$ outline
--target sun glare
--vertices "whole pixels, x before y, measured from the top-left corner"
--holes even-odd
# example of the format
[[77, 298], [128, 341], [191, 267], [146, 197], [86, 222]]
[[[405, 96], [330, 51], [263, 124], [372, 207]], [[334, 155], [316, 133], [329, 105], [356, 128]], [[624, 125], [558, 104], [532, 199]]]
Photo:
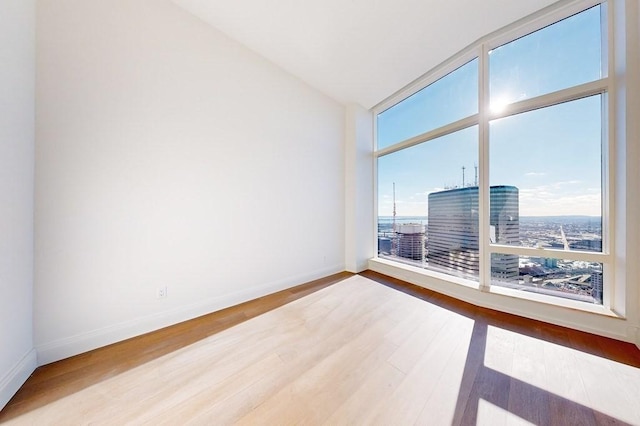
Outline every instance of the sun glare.
[[505, 97], [501, 97], [491, 101], [490, 107], [490, 111], [495, 114], [497, 114], [501, 113], [505, 111], [507, 106], [510, 104], [510, 100]]

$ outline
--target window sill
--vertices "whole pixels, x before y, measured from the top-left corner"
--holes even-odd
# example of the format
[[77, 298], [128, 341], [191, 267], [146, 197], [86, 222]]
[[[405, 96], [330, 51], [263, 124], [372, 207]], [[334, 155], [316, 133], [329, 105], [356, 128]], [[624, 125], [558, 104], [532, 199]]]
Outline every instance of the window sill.
[[530, 293], [503, 287], [493, 285], [489, 288], [488, 293], [498, 295], [510, 297], [555, 306], [566, 309], [597, 314], [620, 319], [624, 319], [624, 317], [616, 313], [608, 307], [601, 305], [591, 304], [584, 302], [552, 296], [534, 293]]
[[[369, 265], [371, 269], [394, 277], [467, 302], [479, 306], [511, 313], [544, 321], [557, 322], [550, 318], [545, 318], [542, 313], [549, 313], [550, 309], [559, 309], [565, 312], [575, 312], [579, 314], [593, 314], [625, 321], [625, 317], [605, 306], [590, 304], [583, 302], [535, 293], [530, 293], [494, 285], [486, 291], [481, 291], [479, 283], [449, 275], [376, 257], [369, 260]], [[511, 302], [505, 304], [501, 297], [507, 297], [519, 305], [516, 310]], [[530, 303], [541, 305], [546, 305], [548, 309], [531, 308]], [[564, 321], [562, 325], [571, 326]], [[468, 290], [477, 290], [472, 293]]]
[[377, 257], [369, 260], [369, 262], [374, 262], [389, 267], [398, 269], [400, 271], [405, 271], [422, 275], [429, 278], [447, 283], [453, 283], [468, 288], [479, 290], [480, 287], [478, 282], [430, 270], [382, 258]]

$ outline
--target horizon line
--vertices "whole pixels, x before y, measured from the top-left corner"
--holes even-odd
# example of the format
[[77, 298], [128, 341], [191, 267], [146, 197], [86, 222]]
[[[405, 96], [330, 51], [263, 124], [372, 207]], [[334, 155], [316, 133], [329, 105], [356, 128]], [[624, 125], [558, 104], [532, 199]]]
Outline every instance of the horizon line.
[[[573, 217], [596, 218], [601, 218], [602, 216], [603, 215], [598, 216], [592, 215], [519, 215], [519, 217]], [[427, 219], [428, 215], [397, 215], [394, 217], [398, 218], [405, 217], [423, 217]], [[386, 217], [393, 218], [393, 215], [378, 215], [378, 217]]]

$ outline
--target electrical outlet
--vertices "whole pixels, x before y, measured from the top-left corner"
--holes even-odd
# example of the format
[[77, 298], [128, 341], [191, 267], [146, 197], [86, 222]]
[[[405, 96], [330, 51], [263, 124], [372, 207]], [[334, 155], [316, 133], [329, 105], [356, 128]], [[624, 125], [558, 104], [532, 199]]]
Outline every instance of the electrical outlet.
[[164, 287], [159, 287], [157, 290], [157, 298], [166, 298], [167, 296], [167, 286], [162, 286]]

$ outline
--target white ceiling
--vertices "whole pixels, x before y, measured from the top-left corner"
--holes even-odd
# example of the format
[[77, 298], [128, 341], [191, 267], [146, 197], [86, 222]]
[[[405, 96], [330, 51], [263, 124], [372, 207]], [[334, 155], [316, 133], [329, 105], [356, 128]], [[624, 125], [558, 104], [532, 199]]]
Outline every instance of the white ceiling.
[[353, 102], [370, 108], [481, 37], [553, 3], [558, 0], [173, 0], [179, 5], [234, 39], [326, 94], [343, 103]]

